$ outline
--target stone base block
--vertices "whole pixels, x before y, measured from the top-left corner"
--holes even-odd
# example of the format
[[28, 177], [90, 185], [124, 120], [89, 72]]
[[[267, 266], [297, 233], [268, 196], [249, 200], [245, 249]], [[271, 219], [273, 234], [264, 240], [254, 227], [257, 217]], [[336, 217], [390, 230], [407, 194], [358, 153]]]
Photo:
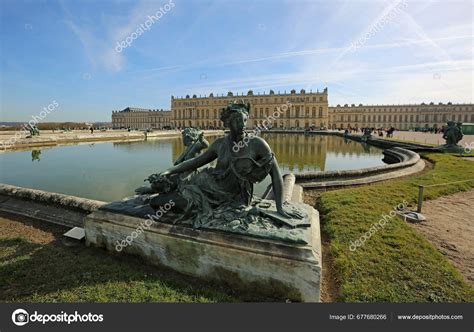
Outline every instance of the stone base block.
[[[155, 223], [147, 229], [144, 219], [99, 210], [87, 216], [85, 222], [86, 244], [106, 248], [111, 251], [140, 255], [152, 264], [161, 265], [179, 272], [209, 281], [221, 283], [238, 291], [284, 300], [311, 302], [320, 302], [320, 282], [322, 266], [319, 215], [315, 209], [306, 205], [311, 221], [311, 228], [307, 228], [311, 235], [311, 242], [307, 245], [300, 245], [286, 242], [215, 231], [203, 230], [161, 223]], [[123, 246], [126, 240], [134, 239]]]

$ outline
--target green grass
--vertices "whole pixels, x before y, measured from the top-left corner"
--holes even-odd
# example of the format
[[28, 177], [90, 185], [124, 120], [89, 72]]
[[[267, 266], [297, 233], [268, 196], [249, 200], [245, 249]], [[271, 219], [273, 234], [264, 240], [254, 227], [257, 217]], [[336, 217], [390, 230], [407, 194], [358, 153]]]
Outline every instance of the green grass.
[[[418, 191], [417, 184], [431, 184], [474, 179], [474, 163], [448, 154], [429, 154], [424, 156], [436, 164], [432, 170], [418, 176], [385, 182], [374, 185], [327, 192], [322, 194], [317, 205], [323, 217], [323, 230], [330, 238], [330, 249], [334, 259], [333, 266], [340, 285], [339, 300], [347, 302], [453, 302], [474, 301], [474, 290], [465, 282], [460, 274], [438, 250], [413, 228], [398, 218], [393, 218], [367, 240], [364, 245], [352, 252], [348, 246], [371, 228], [372, 224], [380, 220], [383, 215], [388, 215], [395, 206], [405, 201], [415, 207]], [[474, 186], [471, 182], [425, 189], [425, 200], [469, 189]]]
[[212, 285], [200, 283], [196, 280], [168, 271], [157, 269], [134, 257], [125, 258], [116, 256], [99, 249], [81, 246], [75, 247], [66, 247], [58, 241], [43, 245], [27, 241], [23, 238], [0, 238], [0, 301], [25, 302], [228, 302], [236, 300], [223, 290]]

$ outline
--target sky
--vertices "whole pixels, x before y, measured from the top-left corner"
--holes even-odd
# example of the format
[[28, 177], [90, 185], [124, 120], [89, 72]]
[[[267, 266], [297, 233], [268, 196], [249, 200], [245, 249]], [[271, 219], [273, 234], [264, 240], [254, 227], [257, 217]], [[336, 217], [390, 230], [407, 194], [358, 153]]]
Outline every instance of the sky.
[[111, 121], [111, 112], [131, 106], [155, 109], [169, 109], [171, 96], [225, 94], [229, 91], [241, 94], [251, 89], [256, 93], [286, 91], [303, 89], [317, 91], [328, 87], [329, 105], [346, 104], [396, 104], [434, 102], [473, 103], [473, 2], [468, 0], [434, 1], [390, 0], [311, 1], [249, 0], [165, 0], [161, 1], [91, 0], [0, 0], [0, 100], [0, 121], [28, 121], [48, 106], [53, 109], [43, 121]]

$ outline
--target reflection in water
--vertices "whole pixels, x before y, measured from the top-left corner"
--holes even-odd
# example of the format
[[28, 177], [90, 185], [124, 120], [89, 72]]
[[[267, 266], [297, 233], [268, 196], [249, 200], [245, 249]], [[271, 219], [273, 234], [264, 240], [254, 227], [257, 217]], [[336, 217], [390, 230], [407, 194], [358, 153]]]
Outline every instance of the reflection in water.
[[[39, 150], [11, 152], [0, 155], [0, 183], [4, 183], [106, 201], [117, 200], [134, 194], [134, 189], [144, 184], [143, 180], [152, 174], [169, 168], [184, 149], [181, 138], [172, 138], [168, 139], [150, 139], [143, 141], [113, 143], [109, 142], [92, 144], [61, 146]], [[353, 169], [382, 165], [382, 150], [352, 141], [345, 142], [341, 137], [288, 134], [266, 134], [264, 136], [277, 157], [282, 174], [290, 172], [307, 172], [311, 171]], [[271, 181], [269, 176], [264, 182], [255, 186], [254, 194], [261, 195]], [[217, 137], [205, 137], [211, 144]], [[33, 163], [29, 160], [42, 162]]]
[[[285, 134], [264, 134], [262, 137], [268, 142], [281, 166], [293, 172], [302, 172], [308, 169], [312, 169], [326, 171], [326, 158], [327, 154], [331, 154], [334, 158], [344, 157], [342, 158], [350, 157], [373, 156], [382, 158], [381, 149], [366, 144], [362, 144], [354, 141], [333, 136], [311, 135]], [[119, 142], [113, 143], [115, 148], [122, 149], [126, 151], [135, 151], [150, 152], [171, 147], [171, 159], [175, 160], [185, 149], [181, 139], [176, 138], [167, 140], [153, 140], [130, 142]], [[207, 137], [211, 145], [217, 137]], [[354, 167], [351, 165], [346, 165], [348, 170]], [[356, 164], [355, 168], [360, 168]]]
[[41, 150], [32, 150], [31, 152], [31, 156], [32, 162], [37, 161], [39, 162], [41, 160], [40, 158], [41, 154]]
[[[323, 171], [327, 170], [327, 159], [329, 155], [334, 158], [351, 159], [354, 157], [369, 156], [381, 157], [381, 150], [370, 146], [352, 141], [345, 141], [339, 137], [315, 135], [281, 134], [266, 134], [264, 137], [271, 147], [278, 159], [279, 164], [292, 172], [303, 172], [309, 170], [318, 170]], [[343, 168], [352, 169], [354, 167], [348, 163], [342, 163]], [[360, 168], [360, 164], [355, 167]]]

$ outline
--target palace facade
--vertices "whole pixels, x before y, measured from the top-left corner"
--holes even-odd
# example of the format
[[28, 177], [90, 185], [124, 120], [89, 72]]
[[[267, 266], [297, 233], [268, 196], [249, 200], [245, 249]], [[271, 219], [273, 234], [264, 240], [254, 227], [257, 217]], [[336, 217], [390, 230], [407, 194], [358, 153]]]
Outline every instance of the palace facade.
[[[302, 128], [311, 126], [320, 127], [328, 126], [328, 99], [327, 88], [321, 92], [307, 92], [303, 89], [298, 93], [294, 90], [289, 92], [275, 93], [272, 89], [268, 93], [258, 94], [254, 94], [252, 90], [248, 91], [247, 94], [235, 94], [228, 92], [226, 96], [214, 96], [211, 92], [210, 96], [198, 97], [196, 95], [177, 98], [172, 96], [171, 100], [172, 122], [175, 127], [186, 127], [190, 126], [200, 128], [223, 128], [223, 123], [219, 120], [220, 110], [233, 100], [243, 99], [251, 104], [251, 112], [248, 123], [248, 128], [254, 128], [259, 125], [263, 125], [281, 128]], [[269, 116], [273, 116], [274, 120], [268, 120]]]
[[326, 87], [323, 91], [307, 92], [303, 89], [297, 93], [295, 89], [289, 92], [277, 93], [272, 90], [268, 93], [256, 94], [251, 90], [244, 94], [236, 94], [229, 92], [225, 95], [194, 96], [177, 97], [171, 96], [171, 111], [144, 109], [128, 107], [121, 111], [112, 111], [112, 128], [157, 129], [193, 127], [204, 129], [223, 129], [223, 123], [219, 120], [220, 110], [234, 100], [243, 99], [251, 104], [251, 112], [248, 123], [248, 128], [269, 127], [288, 129], [302, 129], [310, 127], [335, 129], [356, 128], [386, 128], [393, 127], [399, 130], [406, 130], [418, 128], [433, 128], [445, 126], [448, 120], [466, 123], [474, 123], [474, 104], [430, 103], [399, 105], [347, 105], [328, 106], [328, 91]]
[[442, 103], [436, 104], [432, 102], [428, 104], [388, 105], [349, 105], [329, 107], [329, 128], [334, 129], [339, 128], [343, 129], [348, 128], [386, 128], [393, 127], [399, 130], [406, 130], [418, 128], [438, 128], [444, 126], [448, 120], [466, 123], [474, 123], [474, 104], [462, 104]]
[[128, 107], [120, 111], [112, 111], [112, 126], [114, 129], [127, 128], [139, 130], [150, 129], [168, 129], [172, 127], [171, 118], [171, 112], [161, 109], [162, 110], [157, 110], [138, 108]]

